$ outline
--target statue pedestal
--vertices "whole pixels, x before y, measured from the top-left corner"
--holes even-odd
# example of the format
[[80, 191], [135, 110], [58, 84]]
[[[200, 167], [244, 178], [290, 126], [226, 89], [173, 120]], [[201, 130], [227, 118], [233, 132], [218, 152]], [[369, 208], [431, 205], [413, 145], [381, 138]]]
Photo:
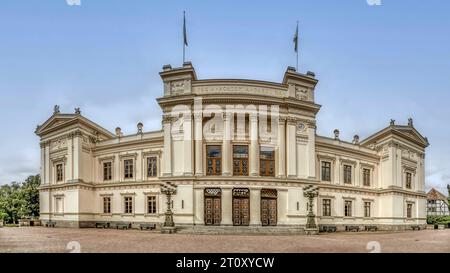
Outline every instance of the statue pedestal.
[[319, 230], [316, 228], [305, 228], [305, 234], [308, 235], [317, 235], [319, 234]]
[[164, 234], [171, 234], [176, 233], [176, 227], [161, 227], [161, 233]]

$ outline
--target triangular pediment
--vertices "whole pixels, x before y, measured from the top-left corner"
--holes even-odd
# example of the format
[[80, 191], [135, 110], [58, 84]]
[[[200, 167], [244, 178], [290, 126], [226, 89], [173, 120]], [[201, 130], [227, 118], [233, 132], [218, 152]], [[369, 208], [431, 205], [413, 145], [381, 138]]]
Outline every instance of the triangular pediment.
[[42, 136], [54, 131], [66, 128], [68, 126], [81, 126], [91, 131], [99, 134], [100, 139], [110, 139], [116, 137], [112, 133], [95, 123], [78, 114], [55, 114], [48, 119], [45, 123], [40, 126], [38, 126], [35, 133], [39, 136], [43, 137]]
[[37, 127], [35, 134], [40, 135], [47, 131], [60, 126], [75, 119], [76, 117], [75, 115], [71, 115], [57, 114], [58, 115], [54, 115], [51, 117], [45, 122], [40, 126]]
[[396, 126], [395, 130], [399, 131], [400, 133], [405, 135], [414, 140], [417, 142], [418, 142], [425, 146], [425, 147], [429, 145], [427, 138], [423, 137], [414, 127], [410, 126]]
[[427, 138], [423, 137], [414, 127], [410, 126], [395, 125], [391, 125], [361, 141], [361, 145], [368, 145], [373, 144], [387, 137], [392, 136], [397, 136], [416, 144], [424, 148], [430, 145]]

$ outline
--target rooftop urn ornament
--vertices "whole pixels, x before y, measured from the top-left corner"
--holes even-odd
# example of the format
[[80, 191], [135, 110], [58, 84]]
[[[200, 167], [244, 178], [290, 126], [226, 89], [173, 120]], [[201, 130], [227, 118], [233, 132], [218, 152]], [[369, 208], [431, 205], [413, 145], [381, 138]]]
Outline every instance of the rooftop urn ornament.
[[395, 121], [396, 120], [392, 119], [390, 121], [390, 126], [394, 126], [395, 125]]
[[122, 135], [121, 129], [122, 128], [118, 127], [115, 129], [115, 133], [117, 137], [121, 137]]
[[167, 198], [166, 202], [167, 206], [167, 209], [165, 213], [165, 220], [162, 228], [161, 229], [161, 233], [175, 233], [176, 231], [175, 224], [173, 220], [173, 213], [171, 208], [172, 202], [172, 195], [175, 195], [177, 191], [177, 186], [171, 183], [172, 182], [168, 182], [161, 186], [161, 193], [165, 194]]
[[337, 141], [339, 138], [339, 133], [340, 133], [338, 129], [335, 129], [334, 132], [334, 137]]
[[408, 120], [408, 126], [413, 127], [413, 120], [414, 119], [410, 118]]
[[81, 111], [80, 108], [75, 108], [75, 114], [77, 115], [81, 115]]
[[139, 122], [137, 125], [137, 131], [138, 129], [137, 133], [139, 134], [142, 134], [143, 132], [143, 123]]
[[[308, 198], [308, 205], [307, 203], [308, 208], [307, 221], [306, 226], [306, 230], [308, 234], [316, 234], [317, 232], [317, 226], [315, 220], [315, 215], [313, 211], [313, 205], [314, 198], [318, 196], [318, 192], [319, 190], [317, 186], [312, 185], [308, 185], [303, 189], [304, 195], [304, 196]], [[308, 230], [313, 231], [310, 233], [308, 233]]]
[[54, 111], [53, 114], [55, 115], [60, 113], [60, 106], [59, 105], [55, 105], [54, 107]]
[[359, 144], [359, 135], [354, 135], [353, 142], [353, 144]]

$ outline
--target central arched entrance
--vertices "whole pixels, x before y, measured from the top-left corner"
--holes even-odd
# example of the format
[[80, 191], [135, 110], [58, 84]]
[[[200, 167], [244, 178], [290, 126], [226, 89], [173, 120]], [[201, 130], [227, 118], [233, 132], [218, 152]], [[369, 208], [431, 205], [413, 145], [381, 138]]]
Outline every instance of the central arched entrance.
[[250, 220], [250, 190], [247, 188], [237, 188], [233, 189], [233, 225], [236, 226], [249, 226]]

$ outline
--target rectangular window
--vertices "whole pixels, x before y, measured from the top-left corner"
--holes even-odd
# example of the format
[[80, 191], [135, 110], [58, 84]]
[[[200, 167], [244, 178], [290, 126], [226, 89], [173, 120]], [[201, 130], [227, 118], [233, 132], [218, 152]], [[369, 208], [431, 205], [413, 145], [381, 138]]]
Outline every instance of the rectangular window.
[[347, 184], [352, 184], [352, 166], [350, 165], [344, 165], [344, 183]]
[[322, 203], [323, 209], [323, 216], [331, 216], [331, 199], [323, 199], [323, 205]]
[[407, 218], [412, 218], [412, 206], [414, 205], [410, 204], [407, 204]]
[[322, 181], [331, 181], [331, 163], [329, 162], [323, 161], [321, 165], [322, 179]]
[[147, 196], [147, 213], [150, 214], [156, 214], [157, 210], [156, 207], [156, 196]]
[[364, 202], [364, 217], [371, 217], [371, 202]]
[[353, 216], [352, 215], [352, 201], [345, 201], [344, 214], [344, 216], [349, 217]]
[[111, 197], [104, 197], [103, 200], [103, 213], [106, 214], [110, 214], [111, 212]]
[[275, 175], [275, 170], [274, 172], [275, 166], [275, 152], [273, 148], [269, 147], [261, 147], [260, 150], [260, 175], [263, 176], [270, 176], [274, 177]]
[[124, 213], [127, 214], [132, 214], [133, 212], [133, 197], [124, 197]]
[[127, 179], [132, 179], [133, 177], [133, 160], [131, 159], [127, 159], [129, 160], [124, 160], [124, 178]]
[[238, 176], [248, 176], [248, 146], [246, 145], [234, 145], [233, 148], [233, 175]]
[[55, 198], [55, 212], [58, 213], [62, 214], [63, 212], [63, 199], [62, 197], [59, 197]]
[[148, 157], [147, 160], [147, 177], [156, 177], [157, 175], [157, 157]]
[[408, 172], [406, 172], [406, 187], [407, 189], [411, 189], [412, 179], [412, 173]]
[[107, 162], [103, 163], [103, 180], [106, 181], [110, 181], [112, 178], [112, 163], [110, 162]]
[[219, 145], [209, 145], [206, 147], [207, 153], [207, 175], [221, 175], [221, 146]]
[[57, 177], [56, 181], [58, 182], [62, 182], [63, 180], [64, 175], [63, 170], [63, 164], [57, 164], [56, 167], [56, 179]]
[[364, 168], [363, 171], [363, 185], [366, 186], [370, 186], [371, 182], [370, 183], [371, 170], [369, 169]]

